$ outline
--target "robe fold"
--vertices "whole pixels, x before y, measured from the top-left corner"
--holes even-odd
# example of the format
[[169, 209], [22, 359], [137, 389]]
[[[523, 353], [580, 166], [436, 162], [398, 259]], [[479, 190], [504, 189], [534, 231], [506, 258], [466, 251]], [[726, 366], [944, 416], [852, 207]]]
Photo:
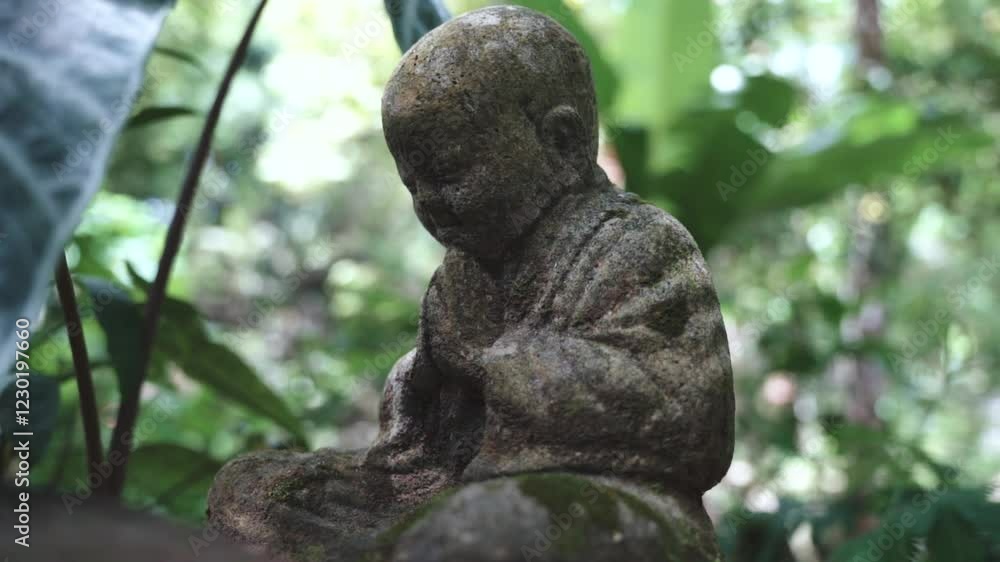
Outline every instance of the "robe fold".
[[609, 185], [562, 197], [516, 250], [493, 269], [461, 251], [449, 250], [425, 294], [418, 346], [395, 366], [385, 387], [378, 439], [368, 457], [373, 464], [437, 464], [463, 478], [478, 480], [506, 474], [552, 470], [621, 475], [700, 495], [722, 478], [731, 460], [734, 427], [732, 378], [727, 341], [715, 292], [703, 258], [690, 234], [669, 214]]

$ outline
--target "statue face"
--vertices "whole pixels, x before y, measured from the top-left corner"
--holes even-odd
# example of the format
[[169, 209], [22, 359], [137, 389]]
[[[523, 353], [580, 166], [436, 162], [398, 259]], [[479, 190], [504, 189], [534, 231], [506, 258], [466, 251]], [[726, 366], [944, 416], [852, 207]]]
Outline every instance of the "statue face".
[[558, 188], [543, 148], [534, 128], [522, 113], [479, 117], [490, 122], [473, 123], [452, 114], [389, 115], [386, 121], [386, 134], [402, 180], [412, 195], [415, 212], [426, 229], [446, 247], [460, 249], [482, 258], [497, 258], [536, 221]]

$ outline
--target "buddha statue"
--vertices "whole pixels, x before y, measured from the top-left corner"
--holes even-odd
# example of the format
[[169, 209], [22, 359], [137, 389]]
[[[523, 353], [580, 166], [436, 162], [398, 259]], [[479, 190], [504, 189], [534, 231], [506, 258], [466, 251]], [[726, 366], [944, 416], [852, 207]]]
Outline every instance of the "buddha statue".
[[[589, 60], [578, 42], [553, 19], [521, 7], [492, 7], [465, 14], [434, 29], [407, 51], [385, 89], [382, 108], [385, 138], [421, 224], [447, 251], [424, 296], [415, 347], [395, 364], [385, 382], [377, 441], [366, 451], [257, 452], [230, 462], [217, 477], [210, 499], [210, 518], [227, 536], [277, 552], [301, 555], [305, 546], [317, 548], [321, 560], [384, 559], [429, 562], [471, 560], [714, 560], [719, 554], [700, 496], [723, 477], [731, 460], [734, 439], [733, 392], [728, 345], [715, 291], [702, 255], [688, 231], [668, 213], [614, 187], [597, 163], [599, 124]], [[585, 555], [548, 537], [549, 549], [538, 546], [532, 532], [565, 514], [570, 513], [569, 531]]]

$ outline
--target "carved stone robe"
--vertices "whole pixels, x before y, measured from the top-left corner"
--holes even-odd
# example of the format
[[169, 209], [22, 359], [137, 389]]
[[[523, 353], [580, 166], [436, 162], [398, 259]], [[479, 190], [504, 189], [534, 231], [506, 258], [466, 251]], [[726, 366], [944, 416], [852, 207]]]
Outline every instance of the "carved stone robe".
[[732, 382], [728, 346], [717, 299], [703, 258], [687, 230], [669, 214], [607, 184], [579, 193], [570, 193], [559, 200], [520, 245], [494, 267], [450, 249], [426, 292], [417, 347], [398, 362], [391, 372], [384, 391], [379, 436], [365, 463], [393, 471], [437, 467], [454, 479], [479, 480], [499, 475], [554, 470], [617, 475], [696, 497], [721, 480], [731, 460], [734, 427]]

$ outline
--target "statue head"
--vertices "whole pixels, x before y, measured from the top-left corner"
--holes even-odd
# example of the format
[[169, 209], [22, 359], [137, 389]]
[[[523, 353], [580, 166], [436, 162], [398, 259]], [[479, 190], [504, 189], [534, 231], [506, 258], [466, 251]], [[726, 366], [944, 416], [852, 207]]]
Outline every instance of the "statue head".
[[491, 7], [464, 14], [431, 31], [407, 51], [390, 79], [383, 98], [382, 117], [386, 139], [404, 183], [413, 196], [414, 209], [425, 228], [446, 247], [457, 248], [483, 259], [497, 258], [530, 229], [559, 197], [570, 191], [587, 189], [595, 183], [598, 128], [595, 95], [588, 58], [573, 36], [552, 19], [528, 9], [516, 7]]

